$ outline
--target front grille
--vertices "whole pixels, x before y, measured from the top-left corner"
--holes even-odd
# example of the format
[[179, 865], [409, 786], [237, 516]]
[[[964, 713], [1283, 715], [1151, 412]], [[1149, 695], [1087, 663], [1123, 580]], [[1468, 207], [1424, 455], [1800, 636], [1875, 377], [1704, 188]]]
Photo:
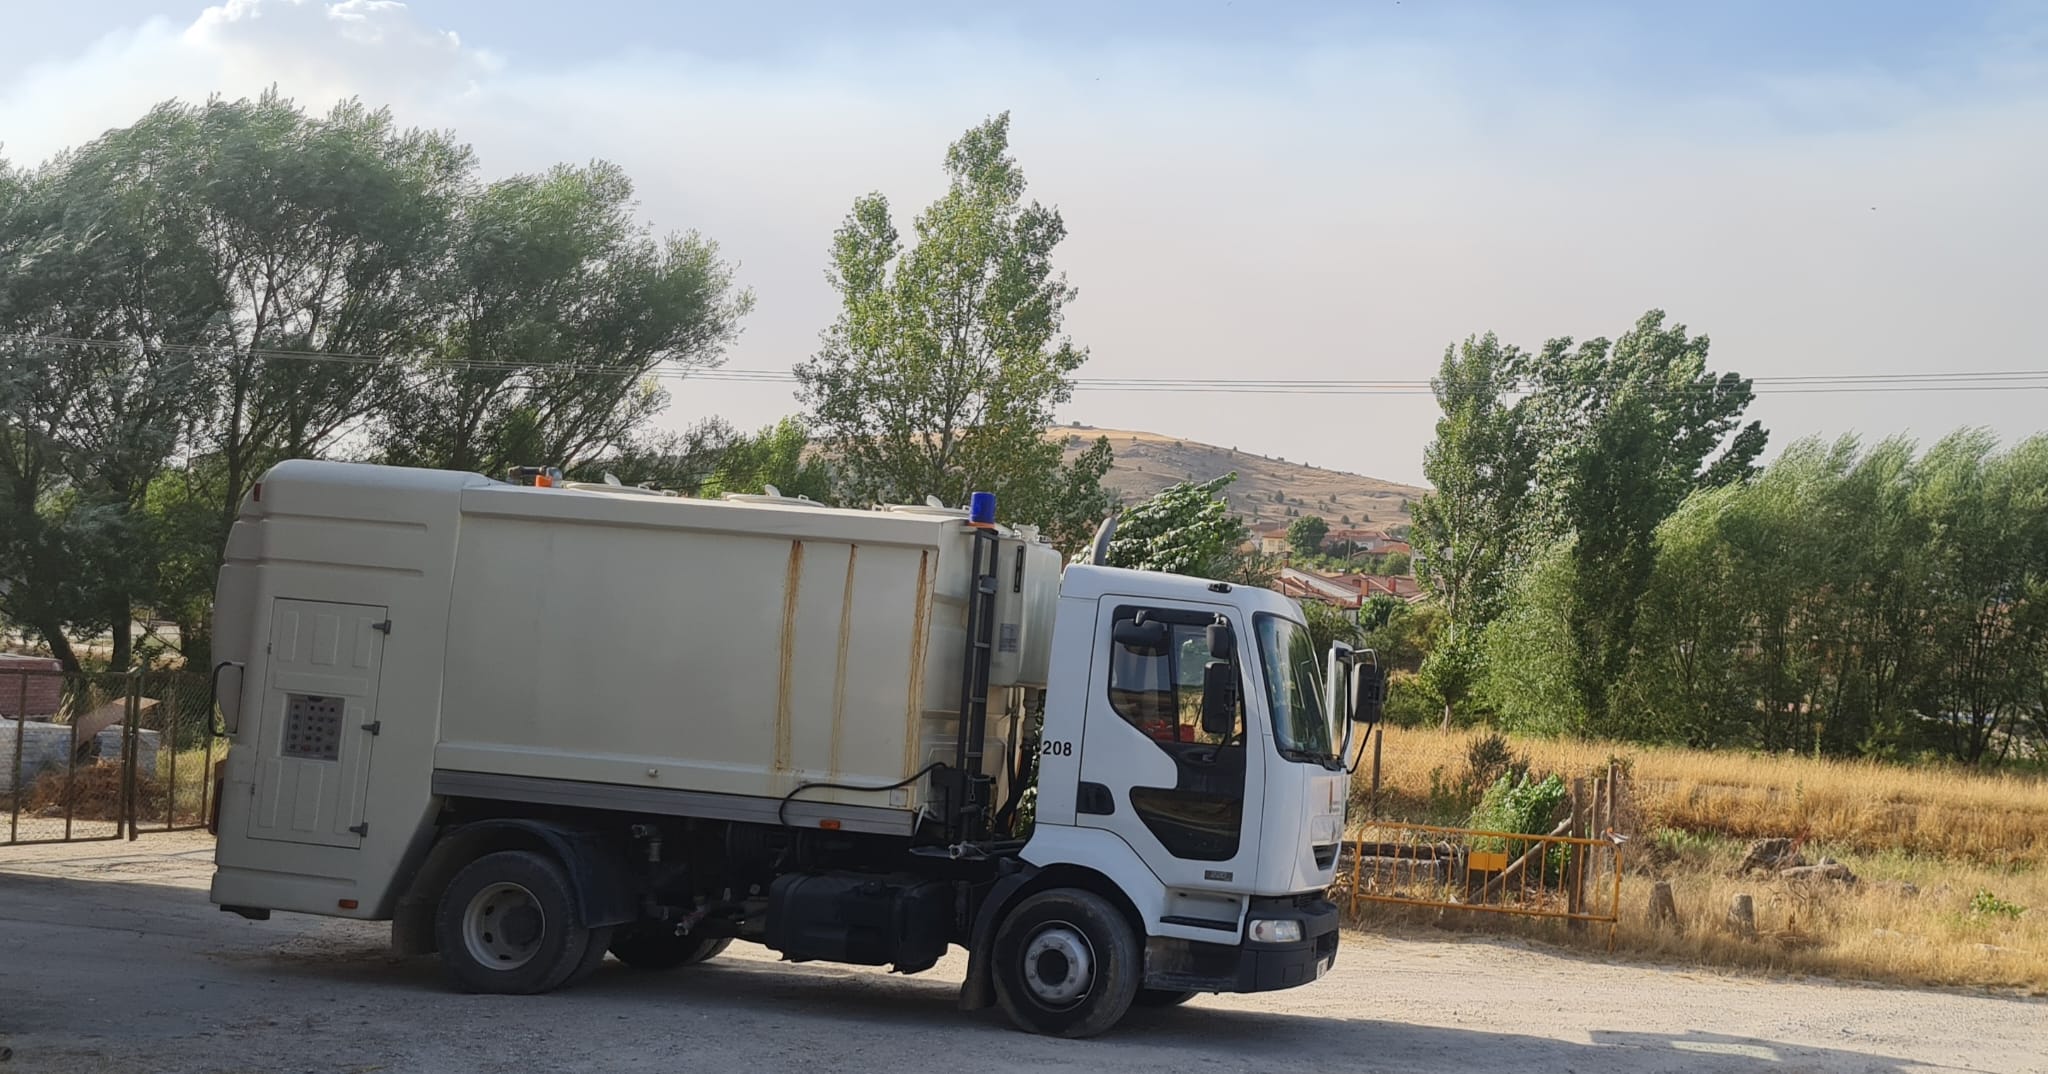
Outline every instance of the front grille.
[[1340, 846], [1335, 843], [1313, 847], [1313, 855], [1315, 864], [1318, 869], [1329, 869], [1335, 864]]

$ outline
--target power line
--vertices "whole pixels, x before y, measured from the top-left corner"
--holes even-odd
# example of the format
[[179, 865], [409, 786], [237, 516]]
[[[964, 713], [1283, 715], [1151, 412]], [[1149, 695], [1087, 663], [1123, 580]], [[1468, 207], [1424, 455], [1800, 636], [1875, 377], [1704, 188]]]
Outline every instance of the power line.
[[[1757, 376], [1747, 378], [1755, 394], [1829, 394], [1946, 391], [2006, 391], [2048, 388], [2048, 369]], [[1185, 394], [1432, 396], [1439, 394], [1430, 380], [1312, 378], [1308, 379], [1205, 377], [1165, 378], [1131, 377], [1081, 378], [1071, 380], [1074, 391]], [[613, 375], [719, 383], [796, 383], [793, 370], [698, 368], [667, 362], [633, 366], [503, 359], [431, 359], [426, 364], [435, 368], [479, 372], [533, 371], [573, 375]], [[226, 354], [262, 361], [305, 361], [362, 365], [406, 364], [414, 360], [358, 353], [261, 348], [241, 349], [194, 344], [154, 344], [60, 336], [0, 333], [0, 342], [25, 345], [205, 356]], [[1710, 394], [1723, 390], [1717, 381], [1653, 388], [1660, 395]], [[1509, 383], [1499, 389], [1514, 393], [1525, 386]]]

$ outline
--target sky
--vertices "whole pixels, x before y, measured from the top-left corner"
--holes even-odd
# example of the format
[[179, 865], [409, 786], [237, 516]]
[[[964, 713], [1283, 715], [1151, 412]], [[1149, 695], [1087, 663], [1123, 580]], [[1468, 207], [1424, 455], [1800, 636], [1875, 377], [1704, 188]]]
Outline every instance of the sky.
[[[945, 144], [988, 116], [1006, 110], [1031, 197], [1059, 208], [1070, 232], [1054, 261], [1079, 291], [1066, 322], [1090, 378], [1428, 379], [1452, 343], [1489, 330], [1518, 345], [1619, 335], [1649, 308], [1712, 338], [1712, 366], [1752, 377], [2048, 369], [2036, 326], [2048, 268], [2048, 0], [1612, 2], [1355, 2], [669, 3], [329, 0], [0, 0], [0, 156], [24, 166], [134, 120], [154, 101], [281, 90], [316, 111], [354, 95], [410, 125], [454, 130], [494, 177], [602, 157], [629, 170], [648, 226], [713, 238], [757, 301], [725, 366], [785, 370], [810, 355], [837, 306], [824, 272], [829, 236], [859, 194], [885, 192], [902, 225], [942, 189]], [[1085, 392], [1062, 408], [1060, 420], [1156, 432], [1415, 483], [1438, 411], [1429, 396]], [[1774, 450], [1804, 436], [1908, 434], [1926, 443], [1964, 424], [1988, 427], [2010, 442], [2041, 430], [2048, 390], [1760, 394], [1750, 413], [1772, 430]], [[798, 409], [789, 384], [680, 382], [664, 422], [678, 427], [712, 414], [755, 427]]]

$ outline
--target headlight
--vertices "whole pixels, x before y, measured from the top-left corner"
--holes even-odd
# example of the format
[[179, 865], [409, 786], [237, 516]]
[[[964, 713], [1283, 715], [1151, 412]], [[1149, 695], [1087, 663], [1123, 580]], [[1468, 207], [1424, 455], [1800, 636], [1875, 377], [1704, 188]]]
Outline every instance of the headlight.
[[1253, 942], [1266, 943], [1293, 943], [1300, 942], [1303, 936], [1302, 923], [1294, 919], [1273, 920], [1267, 919], [1255, 919], [1250, 923], [1249, 936]]

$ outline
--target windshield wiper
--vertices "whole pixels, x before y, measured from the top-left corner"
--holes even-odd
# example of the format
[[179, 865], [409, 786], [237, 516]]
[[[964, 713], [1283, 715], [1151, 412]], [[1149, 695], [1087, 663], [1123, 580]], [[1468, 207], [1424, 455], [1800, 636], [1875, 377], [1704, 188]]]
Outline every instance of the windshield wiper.
[[1327, 767], [1336, 766], [1341, 767], [1341, 758], [1333, 754], [1316, 752], [1311, 750], [1293, 747], [1280, 747], [1277, 752], [1285, 759], [1299, 763], [1314, 763]]

